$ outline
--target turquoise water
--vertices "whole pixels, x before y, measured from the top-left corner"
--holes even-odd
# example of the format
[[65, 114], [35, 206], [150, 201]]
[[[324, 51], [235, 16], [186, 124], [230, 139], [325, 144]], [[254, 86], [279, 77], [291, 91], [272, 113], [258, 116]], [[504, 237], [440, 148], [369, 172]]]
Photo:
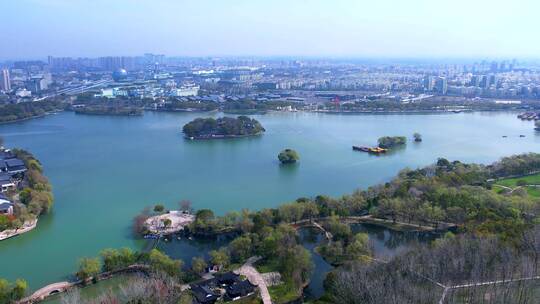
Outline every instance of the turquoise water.
[[[336, 115], [305, 113], [279, 113], [255, 116], [268, 131], [261, 137], [214, 141], [186, 141], [180, 134], [181, 126], [201, 114], [185, 113], [147, 113], [142, 117], [117, 117], [83, 116], [68, 112], [39, 119], [0, 126], [0, 132], [9, 147], [21, 147], [32, 151], [41, 161], [54, 187], [55, 205], [52, 214], [42, 217], [36, 230], [0, 243], [0, 276], [12, 280], [19, 277], [27, 279], [32, 289], [64, 279], [76, 269], [77, 260], [84, 256], [96, 256], [102, 248], [128, 246], [138, 249], [145, 245], [131, 238], [131, 219], [145, 207], [160, 202], [172, 209], [183, 199], [192, 200], [194, 208], [210, 208], [219, 213], [245, 208], [254, 209], [274, 206], [301, 196], [321, 194], [337, 195], [388, 180], [404, 167], [418, 167], [434, 162], [437, 157], [487, 163], [506, 155], [540, 150], [540, 136], [535, 135], [532, 123], [517, 120], [514, 113], [471, 113], [436, 115]], [[352, 151], [351, 146], [375, 144], [378, 137], [385, 135], [410, 135], [414, 132], [421, 132], [425, 141], [417, 145], [411, 141], [406, 148], [391, 154], [379, 157]], [[295, 148], [301, 156], [301, 162], [294, 166], [279, 166], [276, 155], [285, 147]]]

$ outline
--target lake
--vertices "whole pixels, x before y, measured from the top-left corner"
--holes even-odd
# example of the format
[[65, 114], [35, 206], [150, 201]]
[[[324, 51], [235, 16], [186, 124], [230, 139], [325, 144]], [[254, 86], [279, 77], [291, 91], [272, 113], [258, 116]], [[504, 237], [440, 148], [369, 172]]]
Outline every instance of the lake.
[[[268, 131], [260, 137], [210, 141], [186, 141], [180, 132], [182, 126], [196, 117], [220, 114], [168, 113], [146, 112], [143, 117], [113, 117], [76, 115], [70, 111], [37, 119], [0, 126], [0, 133], [8, 147], [20, 147], [31, 151], [41, 161], [54, 189], [55, 201], [53, 212], [41, 218], [35, 230], [19, 237], [0, 242], [0, 276], [9, 279], [26, 278], [32, 290], [53, 282], [67, 279], [76, 269], [78, 258], [86, 256], [96, 256], [102, 248], [126, 246], [141, 250], [145, 243], [131, 238], [131, 219], [146, 206], [162, 203], [169, 209], [177, 208], [179, 200], [191, 200], [194, 208], [209, 208], [220, 214], [233, 210], [273, 207], [301, 196], [313, 196], [319, 194], [339, 195], [388, 180], [404, 167], [414, 168], [432, 163], [439, 157], [470, 162], [489, 163], [503, 156], [519, 153], [538, 151], [540, 147], [540, 136], [535, 133], [532, 122], [518, 120], [515, 113], [471, 113], [428, 115], [341, 115], [306, 113], [275, 113], [255, 116]], [[407, 148], [379, 157], [351, 150], [351, 145], [375, 145], [378, 137], [388, 135], [403, 135], [411, 137], [414, 132], [422, 133], [424, 141], [418, 144], [409, 141]], [[293, 148], [300, 154], [301, 162], [292, 166], [280, 166], [276, 156], [283, 148]]]

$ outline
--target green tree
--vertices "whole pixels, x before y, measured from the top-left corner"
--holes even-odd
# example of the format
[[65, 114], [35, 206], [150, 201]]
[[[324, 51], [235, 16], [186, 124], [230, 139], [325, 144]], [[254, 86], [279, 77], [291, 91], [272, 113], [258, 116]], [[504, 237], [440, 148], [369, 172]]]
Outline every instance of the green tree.
[[82, 280], [87, 280], [87, 279], [96, 275], [100, 273], [101, 267], [100, 260], [97, 258], [82, 258], [79, 262], [79, 269], [76, 274], [77, 277]]
[[191, 265], [192, 270], [196, 273], [203, 273], [207, 265], [206, 261], [203, 258], [199, 257], [194, 257], [193, 256]]
[[278, 154], [278, 157], [279, 161], [283, 164], [288, 164], [297, 162], [300, 158], [298, 154], [295, 150], [290, 149], [286, 148], [288, 149], [285, 149]]
[[161, 213], [162, 213], [165, 209], [164, 205], [160, 204], [156, 204], [154, 207], [154, 212]]
[[230, 243], [228, 247], [230, 252], [230, 256], [233, 258], [234, 262], [242, 262], [250, 256], [252, 252], [252, 241], [250, 237], [245, 235], [236, 238]]
[[353, 260], [361, 258], [361, 257], [370, 256], [371, 252], [369, 242], [369, 238], [367, 233], [359, 233], [354, 236], [353, 240], [346, 249], [346, 252], [349, 258], [349, 259]]
[[230, 258], [225, 249], [222, 249], [218, 250], [213, 250], [209, 252], [210, 258], [211, 263], [214, 265], [225, 267], [225, 268], [229, 266], [230, 262]]
[[152, 249], [148, 255], [148, 261], [151, 269], [156, 272], [163, 272], [170, 276], [176, 276], [180, 275], [183, 262], [180, 260], [174, 260], [160, 251], [156, 249]]

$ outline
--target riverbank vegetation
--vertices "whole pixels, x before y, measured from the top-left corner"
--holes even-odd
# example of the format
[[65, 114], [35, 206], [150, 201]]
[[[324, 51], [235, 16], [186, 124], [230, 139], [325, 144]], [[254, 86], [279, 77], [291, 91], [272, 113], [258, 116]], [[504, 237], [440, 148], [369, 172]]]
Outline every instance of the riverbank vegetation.
[[95, 278], [99, 273], [116, 272], [129, 269], [129, 267], [137, 266], [141, 269], [145, 269], [149, 272], [159, 273], [163, 273], [169, 276], [178, 278], [180, 281], [182, 278], [182, 271], [183, 261], [179, 260], [174, 260], [158, 250], [154, 248], [148, 252], [140, 252], [134, 251], [128, 248], [123, 248], [119, 250], [115, 249], [106, 249], [101, 252], [99, 258], [82, 258], [79, 262], [79, 268], [75, 275], [81, 280], [85, 281], [91, 278]]
[[196, 139], [228, 138], [258, 135], [264, 132], [265, 130], [259, 122], [246, 116], [238, 116], [237, 118], [223, 117], [217, 119], [211, 118], [198, 118], [190, 122], [183, 126], [183, 131], [186, 137]]
[[25, 280], [19, 279], [12, 283], [4, 279], [0, 279], [0, 303], [5, 304], [14, 302], [23, 298], [28, 288], [27, 282]]
[[23, 160], [26, 170], [24, 173], [18, 173], [13, 177], [19, 180], [17, 188], [6, 192], [7, 196], [11, 198], [15, 205], [14, 211], [12, 215], [0, 215], [0, 231], [8, 229], [16, 229], [21, 228], [24, 224], [36, 219], [40, 215], [48, 213], [52, 209], [53, 201], [52, 188], [48, 180], [43, 173], [43, 169], [40, 162], [29, 152], [21, 149], [14, 149], [10, 152], [17, 158]]
[[295, 150], [291, 149], [285, 149], [278, 154], [278, 160], [283, 164], [290, 164], [295, 163], [300, 159], [299, 155]]
[[45, 114], [64, 110], [67, 105], [60, 99], [48, 99], [41, 101], [23, 102], [15, 104], [8, 104], [0, 106], [0, 123], [14, 122], [17, 121], [45, 115]]

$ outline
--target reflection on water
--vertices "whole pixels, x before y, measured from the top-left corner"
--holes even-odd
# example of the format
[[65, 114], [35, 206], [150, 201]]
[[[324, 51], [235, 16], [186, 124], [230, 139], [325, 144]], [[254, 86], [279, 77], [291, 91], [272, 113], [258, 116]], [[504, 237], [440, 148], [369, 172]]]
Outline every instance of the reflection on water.
[[203, 238], [199, 237], [190, 239], [184, 236], [170, 236], [169, 241], [161, 240], [156, 247], [174, 259], [180, 259], [184, 261], [184, 265], [188, 267], [191, 265], [191, 261], [193, 257], [202, 257], [206, 259], [210, 259], [208, 253], [213, 250], [216, 250], [227, 245], [236, 236], [233, 234], [225, 234], [214, 237]]
[[[368, 234], [375, 256], [379, 258], [389, 258], [401, 253], [415, 246], [420, 243], [427, 243], [438, 237], [433, 234], [414, 232], [403, 232], [393, 231], [383, 227], [370, 224], [352, 224], [351, 228], [354, 233], [364, 232]], [[323, 283], [327, 273], [334, 268], [325, 261], [321, 256], [314, 252], [314, 248], [324, 239], [323, 235], [319, 230], [312, 228], [302, 228], [299, 232], [302, 245], [311, 252], [314, 265], [314, 270], [310, 279], [310, 283], [303, 292], [306, 299], [311, 300], [320, 298], [324, 293], [324, 288]]]

